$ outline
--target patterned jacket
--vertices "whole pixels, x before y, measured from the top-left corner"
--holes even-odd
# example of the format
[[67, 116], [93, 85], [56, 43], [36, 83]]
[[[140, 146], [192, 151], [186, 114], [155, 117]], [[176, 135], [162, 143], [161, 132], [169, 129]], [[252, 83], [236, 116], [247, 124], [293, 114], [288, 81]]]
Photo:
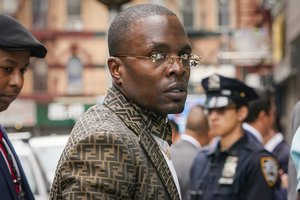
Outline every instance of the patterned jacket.
[[57, 167], [55, 176], [50, 195], [52, 199], [138, 199], [176, 200], [180, 198], [174, 181], [168, 166], [158, 145], [151, 135], [151, 133], [168, 141], [171, 141], [171, 128], [164, 118], [150, 111], [143, 110], [133, 103], [129, 102], [119, 90], [113, 87], [107, 92], [103, 105], [95, 105], [89, 109], [75, 125]]

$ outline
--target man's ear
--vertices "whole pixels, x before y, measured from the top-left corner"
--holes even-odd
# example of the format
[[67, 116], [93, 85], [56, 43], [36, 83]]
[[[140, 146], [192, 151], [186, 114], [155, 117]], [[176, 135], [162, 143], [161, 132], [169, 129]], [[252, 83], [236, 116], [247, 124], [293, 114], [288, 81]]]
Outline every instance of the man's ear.
[[248, 108], [246, 106], [242, 106], [239, 110], [238, 115], [239, 120], [242, 122], [245, 120], [248, 114]]
[[122, 84], [122, 76], [120, 68], [124, 65], [123, 64], [119, 58], [113, 57], [109, 57], [107, 62], [108, 66], [108, 68], [112, 77], [113, 81], [117, 84], [120, 85]]
[[265, 117], [267, 116], [268, 117], [267, 113], [263, 110], [262, 109], [259, 113], [257, 119], [258, 117], [258, 121], [259, 120], [263, 122], [265, 121], [263, 120], [269, 119]]

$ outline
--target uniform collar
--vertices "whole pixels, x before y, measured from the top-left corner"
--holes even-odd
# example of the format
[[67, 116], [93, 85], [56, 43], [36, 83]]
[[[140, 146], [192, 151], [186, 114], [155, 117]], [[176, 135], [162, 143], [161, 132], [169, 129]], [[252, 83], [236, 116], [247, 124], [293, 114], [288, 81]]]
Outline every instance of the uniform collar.
[[216, 156], [224, 155], [224, 154], [233, 156], [237, 156], [238, 152], [239, 154], [240, 149], [246, 145], [247, 148], [248, 146], [248, 137], [245, 135], [243, 135], [240, 139], [235, 142], [228, 150], [224, 151], [221, 152], [220, 141], [219, 141], [214, 150], [209, 152], [208, 154]]

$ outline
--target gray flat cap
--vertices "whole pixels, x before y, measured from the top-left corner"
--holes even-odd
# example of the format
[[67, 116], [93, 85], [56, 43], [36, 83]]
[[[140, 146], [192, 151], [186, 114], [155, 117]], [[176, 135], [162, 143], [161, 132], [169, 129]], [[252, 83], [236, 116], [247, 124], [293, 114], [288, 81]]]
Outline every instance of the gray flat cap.
[[0, 48], [3, 49], [15, 51], [27, 50], [30, 51], [30, 56], [33, 57], [43, 58], [47, 55], [47, 50], [45, 46], [38, 41], [37, 40], [31, 33], [29, 30], [28, 30], [16, 20], [13, 18], [9, 16], [2, 14], [0, 14]]

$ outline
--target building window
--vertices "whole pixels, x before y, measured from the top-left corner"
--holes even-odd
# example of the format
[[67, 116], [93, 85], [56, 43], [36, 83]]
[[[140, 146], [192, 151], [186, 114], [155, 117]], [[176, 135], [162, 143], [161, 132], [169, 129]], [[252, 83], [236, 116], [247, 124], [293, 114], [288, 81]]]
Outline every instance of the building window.
[[194, 25], [194, 0], [183, 0], [181, 5], [181, 9], [182, 15], [183, 23], [186, 29], [193, 29]]
[[33, 17], [33, 25], [34, 29], [46, 29], [47, 27], [47, 19], [48, 1], [46, 0], [34, 0], [32, 1]]
[[18, 7], [19, 1], [20, 0], [0, 0], [0, 12], [10, 15], [14, 15], [16, 12]]
[[83, 66], [81, 60], [76, 56], [72, 56], [74, 57], [71, 57], [67, 65], [68, 81], [68, 94], [81, 94], [82, 92], [82, 78]]
[[34, 63], [33, 62], [33, 67], [34, 85], [34, 91], [41, 92], [47, 92], [47, 88], [48, 76], [47, 77], [48, 71], [48, 65], [45, 59], [36, 59]]
[[219, 26], [221, 29], [224, 28], [226, 29], [229, 28], [230, 24], [230, 1], [228, 0], [217, 0], [218, 2], [218, 8], [219, 8], [218, 12], [218, 16]]
[[83, 25], [81, 17], [81, 13], [82, 1], [80, 0], [67, 0], [67, 12], [68, 16], [67, 23], [67, 29], [73, 31], [80, 31], [83, 29]]

